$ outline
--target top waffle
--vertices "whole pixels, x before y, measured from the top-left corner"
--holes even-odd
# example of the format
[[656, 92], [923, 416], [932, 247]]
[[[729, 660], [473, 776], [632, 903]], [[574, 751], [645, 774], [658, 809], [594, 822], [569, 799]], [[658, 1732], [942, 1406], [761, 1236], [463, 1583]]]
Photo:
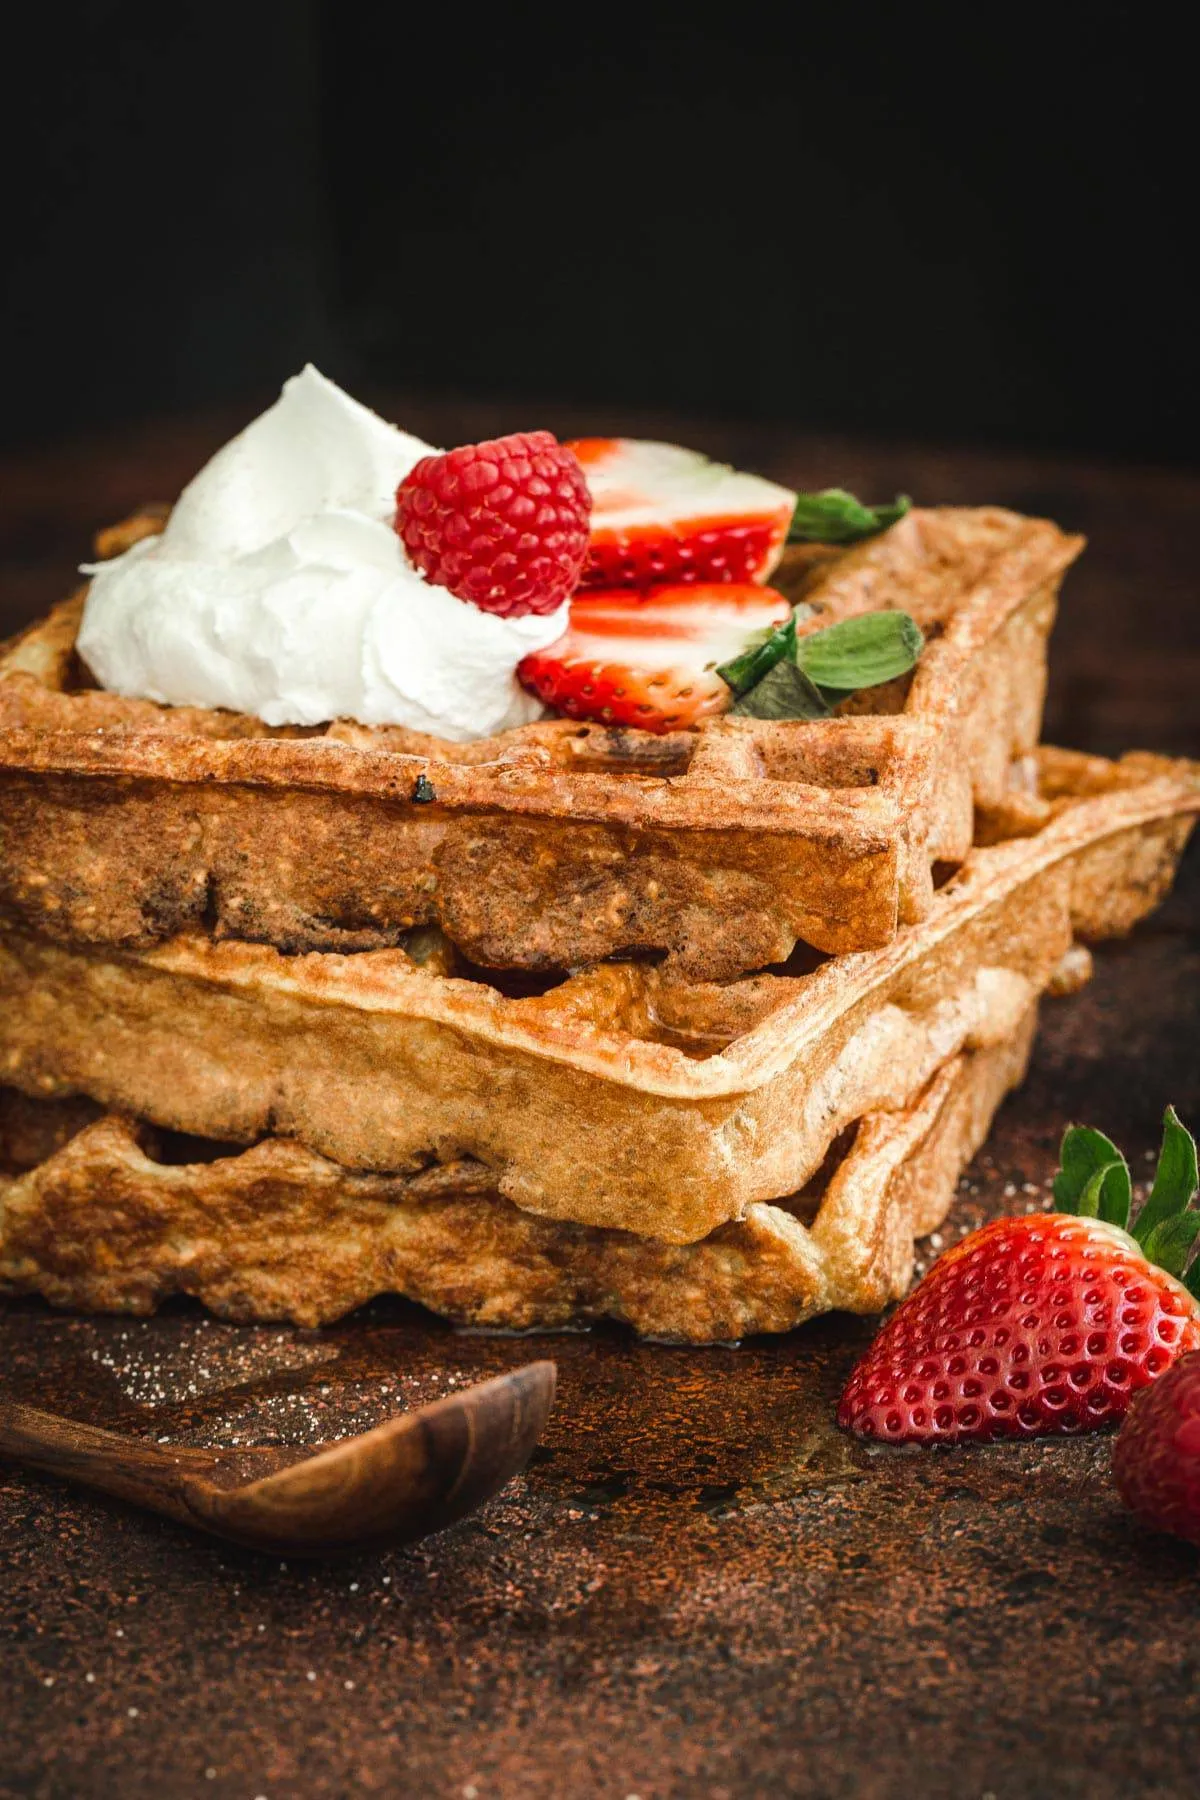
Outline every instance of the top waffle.
[[[0, 658], [0, 913], [59, 942], [143, 947], [183, 931], [262, 942], [285, 951], [361, 951], [396, 945], [414, 928], [436, 923], [469, 960], [489, 968], [564, 969], [631, 952], [664, 953], [673, 974], [718, 980], [785, 959], [799, 940], [832, 953], [880, 946], [931, 909], [934, 864], [959, 862], [971, 844], [972, 806], [1002, 803], [1012, 762], [1037, 743], [1045, 684], [1045, 647], [1062, 574], [1082, 545], [1050, 524], [991, 508], [915, 511], [880, 537], [840, 554], [798, 552], [776, 583], [817, 608], [825, 622], [885, 606], [909, 610], [930, 640], [914, 677], [857, 696], [830, 721], [778, 722], [725, 718], [667, 737], [553, 720], [462, 746], [394, 728], [274, 729], [242, 715], [123, 699], [93, 688], [73, 651], [80, 601], [67, 602]], [[100, 542], [108, 555], [161, 526], [161, 515], [145, 515]]]

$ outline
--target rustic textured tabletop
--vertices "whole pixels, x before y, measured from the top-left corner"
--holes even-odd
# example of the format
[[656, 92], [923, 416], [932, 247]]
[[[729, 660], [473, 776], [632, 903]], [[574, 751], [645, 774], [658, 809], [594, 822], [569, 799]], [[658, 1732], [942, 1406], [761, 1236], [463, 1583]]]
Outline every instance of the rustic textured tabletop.
[[[323, 1566], [285, 1566], [193, 1537], [180, 1528], [0, 1467], [0, 1793], [5, 1795], [315, 1797], [378, 1793], [453, 1797], [794, 1795], [823, 1800], [1180, 1800], [1195, 1793], [1200, 1697], [1200, 1563], [1195, 1552], [1133, 1526], [1109, 1486], [1107, 1438], [925, 1454], [868, 1452], [833, 1429], [832, 1403], [870, 1324], [827, 1320], [782, 1340], [696, 1353], [639, 1345], [617, 1331], [525, 1341], [460, 1335], [399, 1303], [376, 1305], [326, 1332], [224, 1326], [187, 1307], [148, 1321], [65, 1319], [34, 1303], [0, 1308], [0, 1379], [5, 1393], [169, 1443], [306, 1442], [364, 1427], [394, 1410], [545, 1353], [559, 1361], [560, 1399], [528, 1472], [473, 1518], [415, 1548]], [[1021, 458], [909, 450], [644, 417], [625, 428], [680, 438], [799, 485], [846, 484], [874, 500], [903, 488], [925, 501], [1000, 501], [1087, 532], [1092, 547], [1068, 582], [1054, 647], [1047, 736], [1105, 754], [1135, 746], [1200, 755], [1200, 627], [1193, 581], [1200, 479]], [[1167, 1099], [1200, 1122], [1200, 854], [1192, 849], [1173, 898], [1131, 942], [1102, 949], [1093, 985], [1071, 1000], [1048, 1002], [1030, 1081], [1005, 1107], [945, 1229], [921, 1248], [924, 1261], [981, 1216], [1042, 1204], [1065, 1119], [1091, 1118], [1141, 1159]], [[177, 489], [233, 422], [215, 418], [0, 463], [0, 629], [13, 629], [63, 591], [94, 527]], [[462, 441], [530, 422], [527, 409], [394, 408], [432, 441]], [[611, 421], [560, 414], [537, 419], [565, 431], [604, 430]]]

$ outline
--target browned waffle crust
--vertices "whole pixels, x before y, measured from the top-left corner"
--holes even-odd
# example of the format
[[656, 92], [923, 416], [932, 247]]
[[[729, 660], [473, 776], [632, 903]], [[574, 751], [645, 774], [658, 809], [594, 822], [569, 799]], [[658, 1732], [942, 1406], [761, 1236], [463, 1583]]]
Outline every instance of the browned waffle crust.
[[981, 849], [934, 898], [926, 919], [883, 948], [831, 960], [802, 974], [770, 973], [725, 985], [669, 981], [646, 964], [606, 964], [524, 998], [418, 966], [401, 950], [285, 957], [268, 946], [184, 936], [144, 952], [68, 946], [11, 930], [0, 939], [0, 1072], [30, 1096], [78, 1093], [170, 1128], [238, 1143], [280, 1133], [350, 1169], [409, 1172], [469, 1156], [486, 1165], [501, 1194], [533, 1213], [683, 1244], [704, 1237], [754, 1203], [797, 1191], [813, 1176], [839, 1132], [871, 1112], [905, 1107], [956, 1053], [1004, 1041], [1061, 969], [1073, 943], [1127, 931], [1164, 893], [1200, 803], [1198, 766], [1135, 755], [1120, 764], [1049, 750], [1038, 758], [1049, 821], [1031, 835]]
[[682, 1246], [537, 1218], [503, 1201], [482, 1165], [460, 1161], [413, 1176], [354, 1174], [293, 1143], [271, 1138], [249, 1150], [179, 1162], [197, 1147], [172, 1145], [170, 1161], [153, 1130], [112, 1116], [84, 1123], [77, 1106], [0, 1099], [0, 1219], [0, 1291], [41, 1294], [58, 1306], [148, 1313], [172, 1293], [192, 1294], [225, 1318], [325, 1324], [379, 1293], [404, 1294], [464, 1324], [514, 1329], [559, 1328], [612, 1317], [654, 1338], [703, 1343], [789, 1328], [831, 1307], [872, 1313], [905, 1291], [911, 1275], [914, 1237], [936, 1228], [948, 1209], [959, 1173], [983, 1138], [1001, 1098], [1023, 1075], [1036, 1018], [1031, 1010], [1001, 1043], [951, 1060], [908, 1109], [866, 1117], [806, 1194], [777, 1205], [759, 1205], [699, 1243]]
[[[267, 943], [285, 951], [365, 951], [396, 944], [413, 928], [436, 923], [472, 961], [493, 968], [564, 969], [631, 951], [660, 952], [688, 979], [722, 979], [786, 958], [798, 940], [833, 954], [877, 946], [931, 911], [934, 864], [959, 862], [971, 843], [972, 806], [1003, 803], [1011, 761], [1035, 747], [1042, 713], [1046, 643], [1062, 574], [1082, 545], [1050, 525], [992, 508], [917, 511], [877, 539], [835, 557], [799, 553], [779, 581], [820, 608], [818, 623], [889, 605], [909, 609], [931, 639], [914, 678], [860, 696], [842, 717], [803, 724], [724, 719], [665, 737], [554, 720], [463, 747], [397, 729], [335, 724], [321, 731], [273, 730], [242, 716], [123, 699], [91, 687], [73, 652], [80, 602], [67, 603], [0, 660], [0, 915], [56, 941], [143, 947], [184, 931]], [[154, 517], [107, 538], [108, 552], [160, 525]]]

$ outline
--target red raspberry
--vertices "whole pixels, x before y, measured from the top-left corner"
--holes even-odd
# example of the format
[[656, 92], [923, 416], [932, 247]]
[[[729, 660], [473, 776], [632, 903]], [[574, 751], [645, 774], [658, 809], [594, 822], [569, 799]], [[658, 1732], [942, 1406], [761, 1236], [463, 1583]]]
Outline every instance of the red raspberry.
[[434, 583], [487, 612], [512, 617], [553, 612], [576, 588], [588, 549], [591, 499], [579, 460], [548, 431], [516, 434], [422, 459], [398, 487], [395, 527], [414, 565]]
[[1115, 1481], [1123, 1501], [1149, 1525], [1200, 1544], [1200, 1354], [1185, 1355], [1153, 1385], [1135, 1398], [1117, 1441], [1112, 1462]]

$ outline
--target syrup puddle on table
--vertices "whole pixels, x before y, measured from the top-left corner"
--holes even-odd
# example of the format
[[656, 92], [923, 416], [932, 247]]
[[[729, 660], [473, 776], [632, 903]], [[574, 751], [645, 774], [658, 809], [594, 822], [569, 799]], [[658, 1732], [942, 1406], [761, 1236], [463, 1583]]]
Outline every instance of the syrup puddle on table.
[[746, 1482], [713, 1486], [701, 1489], [697, 1500], [702, 1510], [716, 1516], [777, 1504], [813, 1491], [836, 1488], [868, 1478], [871, 1464], [879, 1452], [844, 1434], [832, 1423], [821, 1422], [804, 1430], [782, 1460]]

